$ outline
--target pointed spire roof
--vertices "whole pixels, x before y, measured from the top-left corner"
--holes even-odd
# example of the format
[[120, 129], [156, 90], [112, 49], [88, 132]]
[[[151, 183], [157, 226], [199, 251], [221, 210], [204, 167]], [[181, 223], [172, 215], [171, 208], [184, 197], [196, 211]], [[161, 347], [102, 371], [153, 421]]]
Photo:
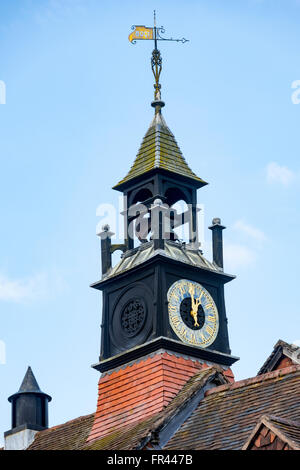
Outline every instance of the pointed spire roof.
[[49, 400], [50, 402], [52, 398], [49, 395], [42, 392], [30, 366], [28, 366], [27, 370], [20, 387], [17, 393], [16, 393], [12, 395], [8, 398], [8, 401], [11, 402], [13, 398], [20, 396], [20, 395], [29, 393], [32, 394], [36, 394], [44, 396]]
[[158, 109], [156, 108], [154, 117], [147, 132], [144, 137], [136, 158], [128, 173], [113, 189], [121, 190], [124, 184], [153, 170], [158, 169], [164, 170], [190, 179], [199, 187], [208, 184], [196, 175], [189, 167], [177, 143], [173, 134], [168, 127], [159, 107]]
[[40, 393], [41, 391], [34, 375], [30, 366], [29, 366], [26, 373], [24, 377], [21, 385], [19, 389], [18, 393], [29, 392], [35, 392]]

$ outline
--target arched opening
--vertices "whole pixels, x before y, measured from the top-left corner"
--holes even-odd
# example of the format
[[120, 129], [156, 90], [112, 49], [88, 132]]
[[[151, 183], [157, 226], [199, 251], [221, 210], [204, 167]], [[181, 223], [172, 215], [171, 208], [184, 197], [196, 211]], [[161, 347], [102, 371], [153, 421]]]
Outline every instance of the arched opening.
[[137, 192], [132, 201], [132, 204], [141, 203], [142, 203], [149, 199], [153, 196], [152, 192], [147, 188], [142, 188]]
[[187, 204], [188, 200], [188, 195], [181, 189], [174, 187], [170, 187], [165, 191], [166, 202], [169, 206], [170, 207], [177, 202], [181, 200], [185, 201]]
[[129, 219], [128, 231], [133, 237], [133, 247], [135, 247], [142, 243], [149, 241], [150, 225], [150, 215], [148, 211], [147, 206], [143, 204], [154, 196], [153, 195], [150, 189], [146, 187], [147, 188], [142, 188], [136, 192], [130, 200], [130, 205], [128, 208], [128, 221]]
[[188, 205], [183, 199], [180, 199], [171, 205], [170, 209], [171, 221], [173, 218], [175, 226], [173, 230], [174, 234], [174, 238], [182, 242], [188, 243], [190, 234], [189, 229], [190, 231], [190, 216], [191, 218], [190, 209], [191, 209]]

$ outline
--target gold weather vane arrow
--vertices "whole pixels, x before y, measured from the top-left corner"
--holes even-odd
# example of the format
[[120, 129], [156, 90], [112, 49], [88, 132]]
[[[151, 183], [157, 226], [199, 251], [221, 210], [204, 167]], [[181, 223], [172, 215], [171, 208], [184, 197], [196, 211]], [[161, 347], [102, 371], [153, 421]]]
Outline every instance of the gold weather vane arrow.
[[154, 101], [153, 106], [159, 105], [161, 107], [165, 105], [161, 101], [161, 95], [160, 91], [161, 87], [159, 80], [162, 68], [162, 60], [160, 52], [157, 48], [157, 41], [167, 41], [180, 42], [184, 43], [189, 41], [184, 38], [181, 39], [165, 38], [160, 35], [165, 33], [165, 30], [163, 26], [159, 27], [156, 26], [156, 14], [154, 9], [154, 27], [148, 27], [140, 25], [134, 25], [130, 28], [134, 31], [127, 37], [132, 44], [136, 44], [136, 40], [154, 40], [154, 49], [152, 53], [151, 62], [151, 66], [155, 81], [154, 90], [155, 88], [154, 97]]

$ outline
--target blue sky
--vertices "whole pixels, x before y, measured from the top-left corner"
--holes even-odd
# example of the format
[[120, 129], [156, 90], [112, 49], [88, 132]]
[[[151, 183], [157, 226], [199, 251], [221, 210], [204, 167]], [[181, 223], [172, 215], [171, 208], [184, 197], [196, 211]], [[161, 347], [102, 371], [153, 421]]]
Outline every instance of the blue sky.
[[[209, 225], [213, 217], [220, 216], [227, 229], [224, 234], [226, 271], [237, 275], [237, 279], [225, 287], [232, 353], [242, 358], [233, 369], [238, 379], [255, 375], [279, 338], [291, 342], [299, 340], [298, 242], [300, 233], [299, 200], [299, 134], [300, 106], [292, 102], [292, 83], [300, 78], [300, 2], [295, 0], [226, 0], [149, 1], [49, 0], [15, 0], [0, 3], [0, 79], [6, 83], [6, 105], [0, 105], [0, 185], [1, 233], [0, 256], [0, 339], [6, 346], [6, 363], [0, 366], [0, 433], [10, 428], [10, 408], [7, 397], [18, 389], [27, 367], [31, 365], [42, 389], [54, 397], [50, 407], [50, 424], [54, 425], [93, 411], [96, 406], [98, 373], [89, 367], [99, 356], [101, 305], [100, 295], [88, 286], [100, 278], [100, 256], [96, 210], [103, 202], [118, 205], [118, 194], [110, 189], [127, 173], [152, 117], [153, 78], [149, 66], [151, 42], [140, 42], [133, 47], [127, 39], [132, 23], [152, 25], [152, 11], [156, 7], [159, 23], [165, 26], [167, 35], [189, 38], [186, 44], [167, 43], [160, 46], [163, 58], [162, 96], [166, 104], [164, 116], [192, 169], [210, 184], [198, 192], [198, 200], [205, 208], [205, 225]], [[205, 255], [210, 256], [210, 232], [205, 230]]]

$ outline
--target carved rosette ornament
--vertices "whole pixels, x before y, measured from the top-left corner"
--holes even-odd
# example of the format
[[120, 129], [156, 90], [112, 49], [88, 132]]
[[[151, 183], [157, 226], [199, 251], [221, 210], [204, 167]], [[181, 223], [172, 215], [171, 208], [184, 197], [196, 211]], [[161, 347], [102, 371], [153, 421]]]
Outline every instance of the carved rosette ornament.
[[134, 336], [138, 334], [142, 328], [144, 323], [146, 314], [144, 306], [142, 302], [138, 299], [134, 299], [127, 303], [123, 310], [121, 314], [121, 325], [122, 329], [126, 336], [130, 337]]

